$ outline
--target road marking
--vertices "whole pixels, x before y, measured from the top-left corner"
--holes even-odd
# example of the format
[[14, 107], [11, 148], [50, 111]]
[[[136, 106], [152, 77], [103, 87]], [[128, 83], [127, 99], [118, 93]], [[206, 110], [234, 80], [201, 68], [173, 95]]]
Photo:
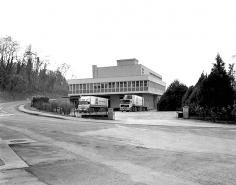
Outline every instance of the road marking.
[[210, 130], [215, 131], [222, 131], [224, 130], [212, 129]]
[[27, 138], [21, 138], [17, 139], [12, 139], [4, 140], [8, 145], [13, 144], [21, 144], [32, 143], [37, 142], [37, 141]]
[[13, 114], [1, 114], [0, 116], [11, 116], [15, 114]]
[[3, 116], [12, 116], [14, 114], [10, 114], [5, 111], [2, 110], [3, 107], [0, 107], [0, 117]]
[[193, 130], [203, 130], [201, 129], [190, 129]]
[[232, 131], [236, 131], [236, 130], [229, 130]]

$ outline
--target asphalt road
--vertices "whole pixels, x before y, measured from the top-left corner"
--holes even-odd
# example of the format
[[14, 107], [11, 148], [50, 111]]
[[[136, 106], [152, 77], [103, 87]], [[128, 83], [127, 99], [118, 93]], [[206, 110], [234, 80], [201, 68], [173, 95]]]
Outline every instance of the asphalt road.
[[0, 170], [0, 184], [71, 184], [88, 185], [93, 184], [100, 185], [112, 184], [123, 185], [139, 185], [143, 184], [152, 185], [193, 185], [197, 184], [206, 185], [231, 185], [236, 184], [236, 126], [214, 124], [188, 120], [176, 120], [174, 112], [144, 112], [126, 113], [116, 112], [116, 119], [119, 121], [106, 121], [102, 122], [90, 121], [85, 121], [78, 119], [65, 120], [35, 116], [26, 114], [18, 111], [17, 106], [25, 102], [13, 102], [9, 103], [0, 104], [0, 136], [3, 140], [27, 138], [36, 141], [23, 144], [12, 144], [11, 147], [23, 161], [27, 163], [29, 167], [17, 169], [5, 170]]

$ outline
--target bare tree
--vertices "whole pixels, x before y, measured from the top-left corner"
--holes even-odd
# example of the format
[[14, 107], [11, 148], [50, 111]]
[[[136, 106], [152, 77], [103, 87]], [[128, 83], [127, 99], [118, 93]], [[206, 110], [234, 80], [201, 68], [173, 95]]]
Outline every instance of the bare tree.
[[19, 45], [18, 42], [14, 41], [10, 36], [6, 36], [8, 37], [2, 38], [0, 40], [0, 88], [4, 91], [6, 87], [9, 82], [11, 74], [14, 72], [14, 67], [17, 57], [17, 53], [19, 49]]

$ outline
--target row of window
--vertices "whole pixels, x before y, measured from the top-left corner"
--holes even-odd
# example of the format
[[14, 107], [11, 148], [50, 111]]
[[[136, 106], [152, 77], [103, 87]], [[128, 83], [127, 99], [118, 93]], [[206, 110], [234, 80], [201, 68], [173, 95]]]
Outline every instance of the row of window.
[[163, 91], [165, 91], [165, 86], [163, 86], [154, 82], [150, 81], [149, 84], [150, 90], [156, 92], [160, 92], [160, 90]]
[[[77, 84], [73, 84], [69, 85], [69, 94], [88, 93], [94, 93], [113, 92], [118, 92], [137, 91], [148, 91], [148, 89], [153, 82], [150, 82], [146, 80], [144, 81], [133, 81], [115, 82], [99, 83], [95, 83]], [[156, 84], [159, 86], [162, 86], [158, 84]]]

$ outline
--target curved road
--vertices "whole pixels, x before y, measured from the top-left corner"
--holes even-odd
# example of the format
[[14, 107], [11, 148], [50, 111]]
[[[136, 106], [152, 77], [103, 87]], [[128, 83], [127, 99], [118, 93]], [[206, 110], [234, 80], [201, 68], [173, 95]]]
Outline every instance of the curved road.
[[[187, 120], [177, 120], [173, 117], [169, 119], [165, 116], [160, 119], [156, 118], [151, 120], [142, 118], [135, 120], [135, 113], [131, 114], [125, 114], [118, 113], [117, 117], [120, 122], [108, 121], [101, 122], [89, 121], [85, 121], [76, 118], [68, 120], [64, 120], [30, 115], [18, 111], [17, 106], [27, 102], [23, 102], [13, 102], [0, 104], [0, 137], [4, 142], [14, 138], [20, 141], [25, 141], [25, 143], [16, 142], [10, 145], [11, 149], [30, 167], [16, 168], [5, 170], [1, 170], [1, 162], [0, 165], [0, 184], [68, 184], [91, 184], [102, 185], [109, 184], [126, 185], [139, 185], [143, 184], [152, 185], [183, 185], [200, 184], [204, 185], [215, 184], [225, 184], [229, 185], [236, 184], [236, 126], [216, 125]], [[155, 116], [162, 113], [154, 112], [144, 113], [147, 117]]]

